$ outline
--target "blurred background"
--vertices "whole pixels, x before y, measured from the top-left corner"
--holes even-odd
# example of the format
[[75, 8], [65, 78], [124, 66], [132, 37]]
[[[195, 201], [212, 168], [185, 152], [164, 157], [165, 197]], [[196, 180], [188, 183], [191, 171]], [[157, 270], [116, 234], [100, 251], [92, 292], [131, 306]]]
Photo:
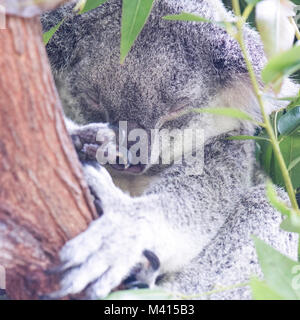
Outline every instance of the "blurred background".
[[[232, 10], [232, 4], [231, 6], [232, 0], [222, 0], [226, 7], [227, 8], [231, 10]], [[250, 15], [249, 19], [249, 23], [253, 26], [255, 26], [255, 16], [254, 12]], [[242, 0], [243, 1], [240, 1], [242, 11], [246, 6], [246, 1]]]
[[[249, 18], [248, 22], [252, 27], [256, 28], [255, 19], [255, 11], [253, 11]], [[222, 0], [227, 9], [232, 10], [232, 0]], [[293, 74], [292, 78], [299, 83], [300, 83], [300, 71], [294, 74]], [[300, 27], [300, 5], [298, 5], [298, 12], [296, 21], [298, 24], [299, 29]], [[243, 10], [247, 5], [246, 1], [245, 0], [241, 0], [243, 1], [240, 1], [241, 9]]]

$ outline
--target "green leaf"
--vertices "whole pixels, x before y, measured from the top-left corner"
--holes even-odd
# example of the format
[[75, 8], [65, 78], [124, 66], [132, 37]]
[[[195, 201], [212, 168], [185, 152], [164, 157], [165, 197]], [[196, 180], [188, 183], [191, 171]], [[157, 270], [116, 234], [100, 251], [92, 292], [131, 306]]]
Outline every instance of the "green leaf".
[[278, 130], [281, 135], [285, 135], [289, 134], [294, 131], [298, 128], [300, 129], [300, 106], [297, 106], [287, 112], [287, 113], [280, 117], [280, 119], [278, 121]]
[[300, 91], [296, 97], [292, 97], [290, 100], [290, 102], [288, 106], [287, 105], [286, 110], [289, 110], [294, 108], [300, 106]]
[[122, 64], [145, 24], [151, 12], [154, 0], [123, 0], [122, 11], [121, 41], [121, 56], [120, 58]]
[[300, 267], [299, 263], [290, 259], [273, 248], [260, 239], [253, 237], [259, 261], [266, 283], [270, 289], [285, 299], [295, 300], [300, 299], [300, 285], [295, 285], [296, 279], [294, 272], [296, 268]]
[[250, 284], [252, 292], [252, 296], [254, 300], [284, 300], [284, 298], [271, 289], [265, 282], [261, 281], [256, 278], [252, 278], [250, 282]]
[[[284, 136], [280, 144], [280, 149], [288, 169], [291, 165], [291, 168], [289, 172], [292, 183], [295, 190], [300, 187], [300, 180], [299, 176], [300, 168], [300, 162], [296, 163], [293, 161], [300, 157], [300, 134], [297, 133], [289, 136]], [[281, 173], [280, 167], [278, 161], [273, 154], [272, 165], [272, 169], [271, 167], [273, 181], [280, 186], [284, 186], [284, 181], [283, 177]]]
[[[300, 180], [299, 176], [300, 168], [300, 163], [298, 160], [300, 156], [300, 130], [294, 129], [295, 125], [291, 126], [293, 123], [293, 119], [289, 122], [282, 122], [280, 131], [285, 132], [283, 128], [289, 128], [294, 131], [288, 135], [279, 135], [279, 146], [287, 167], [289, 170], [290, 175], [294, 189], [300, 188]], [[283, 187], [285, 186], [284, 180], [281, 171], [279, 164], [273, 150], [271, 143], [268, 141], [261, 140], [257, 140], [257, 144], [260, 146], [260, 150], [258, 154], [258, 157], [261, 165], [265, 171], [272, 179], [273, 183]], [[276, 125], [279, 132], [278, 123], [281, 123], [281, 118], [285, 116], [284, 112], [280, 111], [272, 114], [270, 118], [273, 129]], [[263, 129], [259, 135], [259, 137], [268, 138], [267, 132]], [[292, 111], [294, 109], [290, 109], [288, 113]], [[282, 124], [286, 123], [286, 127]]]
[[290, 208], [283, 202], [278, 198], [276, 191], [272, 182], [270, 181], [267, 182], [266, 191], [267, 197], [272, 206], [284, 215], [289, 216], [292, 214], [292, 209]]
[[263, 155], [262, 160], [263, 158], [263, 164], [266, 171], [272, 177], [271, 167], [273, 156], [274, 158], [273, 149], [271, 143], [269, 143], [265, 152]]
[[249, 120], [254, 122], [255, 121], [251, 116], [244, 112], [238, 109], [232, 108], [196, 108], [198, 109], [193, 109], [194, 112], [199, 113], [207, 113], [225, 116], [236, 118], [244, 120]]
[[288, 169], [288, 171], [290, 171], [296, 166], [300, 163], [300, 157], [299, 157], [295, 159], [289, 164]]
[[111, 293], [107, 298], [106, 296], [105, 300], [174, 300], [178, 299], [178, 297], [175, 293], [171, 293], [161, 289], [135, 289], [133, 290], [126, 290], [118, 291]]
[[270, 141], [269, 139], [257, 136], [251, 136], [244, 135], [240, 136], [233, 136], [226, 139], [229, 140], [251, 140], [266, 141]]
[[256, 156], [265, 172], [270, 176], [271, 176], [271, 168], [273, 153], [273, 149], [271, 144], [268, 140], [268, 136], [264, 129], [262, 131], [259, 136], [260, 137], [266, 139], [264, 140], [257, 140], [257, 149], [256, 147], [257, 154]]
[[84, 6], [80, 11], [78, 14], [82, 14], [94, 9], [98, 7], [108, 1], [109, 0], [86, 0], [86, 2]]
[[209, 20], [200, 16], [194, 14], [183, 12], [182, 13], [173, 15], [168, 15], [163, 17], [163, 19], [173, 21], [177, 21], [196, 22], [202, 22], [215, 24], [222, 27], [226, 27], [230, 25], [232, 25], [233, 24], [229, 22], [215, 21]]
[[212, 21], [197, 15], [189, 13], [182, 12], [182, 13], [174, 15], [168, 15], [163, 17], [163, 19], [167, 20], [178, 21], [182, 21], [199, 22], [203, 22], [212, 23]]
[[43, 41], [45, 45], [47, 45], [53, 36], [57, 31], [60, 27], [64, 21], [64, 18], [63, 20], [58, 23], [58, 24], [53, 27], [48, 31], [43, 34]]
[[295, 46], [289, 50], [282, 53], [278, 54], [272, 58], [270, 60], [262, 71], [262, 79], [266, 84], [277, 81], [284, 76], [288, 76], [300, 69], [300, 46]]
[[300, 217], [297, 213], [293, 213], [282, 222], [280, 226], [283, 230], [290, 232], [299, 233], [300, 235]]

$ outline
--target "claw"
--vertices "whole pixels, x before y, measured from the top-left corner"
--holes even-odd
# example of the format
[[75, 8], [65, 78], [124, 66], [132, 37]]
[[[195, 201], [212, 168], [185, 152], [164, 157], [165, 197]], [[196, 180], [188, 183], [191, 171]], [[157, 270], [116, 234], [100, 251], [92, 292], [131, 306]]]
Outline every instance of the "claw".
[[50, 275], [58, 274], [64, 272], [66, 269], [67, 271], [66, 264], [63, 264], [61, 265], [50, 268], [46, 270], [45, 269], [45, 274]]
[[53, 292], [43, 296], [43, 299], [46, 300], [60, 299], [66, 296], [71, 293], [71, 285], [70, 287]]
[[74, 134], [75, 135], [71, 135], [71, 138], [74, 146], [77, 152], [81, 151], [83, 147], [83, 145], [79, 136]]
[[156, 254], [149, 250], [144, 250], [143, 255], [144, 253], [144, 255], [148, 260], [149, 261], [151, 266], [154, 271], [158, 270], [160, 266], [160, 261]]
[[138, 280], [137, 281], [136, 275], [132, 274], [124, 280], [121, 286], [121, 290], [126, 290], [138, 288], [140, 289], [143, 288], [149, 288], [149, 285], [146, 283], [142, 282]]
[[94, 199], [94, 204], [98, 215], [101, 216], [103, 215], [102, 203], [101, 200], [97, 199], [95, 201]]

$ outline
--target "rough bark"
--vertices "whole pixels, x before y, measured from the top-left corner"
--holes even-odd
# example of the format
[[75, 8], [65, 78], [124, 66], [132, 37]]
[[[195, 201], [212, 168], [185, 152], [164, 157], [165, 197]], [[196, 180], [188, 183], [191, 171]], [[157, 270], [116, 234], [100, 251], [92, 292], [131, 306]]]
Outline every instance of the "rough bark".
[[20, 17], [7, 16], [7, 30], [0, 30], [0, 264], [6, 268], [7, 283], [6, 284], [8, 295], [15, 299], [34, 299], [57, 289], [57, 279], [44, 272], [58, 262], [58, 251], [66, 241], [85, 229], [96, 214], [87, 186], [83, 179], [81, 168], [63, 122], [60, 102], [55, 88], [42, 39], [39, 18], [24, 19]]

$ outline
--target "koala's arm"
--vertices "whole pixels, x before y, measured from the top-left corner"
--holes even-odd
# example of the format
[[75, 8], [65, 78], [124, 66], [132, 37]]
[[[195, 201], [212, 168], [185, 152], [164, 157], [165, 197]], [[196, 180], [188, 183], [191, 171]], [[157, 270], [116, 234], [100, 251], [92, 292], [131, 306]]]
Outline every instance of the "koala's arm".
[[[104, 215], [90, 225], [86, 231], [67, 243], [61, 252], [61, 259], [64, 264], [62, 270], [68, 270], [62, 281], [62, 288], [59, 295], [79, 292], [89, 285], [88, 295], [93, 298], [106, 296], [111, 290], [119, 285], [130, 273], [136, 266], [143, 263], [145, 250], [153, 252], [160, 260], [160, 272], [175, 271], [186, 264], [202, 250], [216, 234], [228, 216], [230, 204], [237, 201], [241, 185], [248, 185], [242, 179], [247, 179], [249, 164], [246, 156], [243, 160], [236, 154], [247, 154], [240, 142], [220, 141], [214, 141], [206, 147], [211, 152], [207, 152], [203, 175], [186, 176], [186, 169], [184, 165], [173, 166], [160, 175], [143, 196], [134, 199], [116, 187], [107, 171], [98, 165], [84, 165], [85, 176], [89, 185], [95, 194], [101, 199]], [[151, 282], [158, 275], [156, 265]]]

